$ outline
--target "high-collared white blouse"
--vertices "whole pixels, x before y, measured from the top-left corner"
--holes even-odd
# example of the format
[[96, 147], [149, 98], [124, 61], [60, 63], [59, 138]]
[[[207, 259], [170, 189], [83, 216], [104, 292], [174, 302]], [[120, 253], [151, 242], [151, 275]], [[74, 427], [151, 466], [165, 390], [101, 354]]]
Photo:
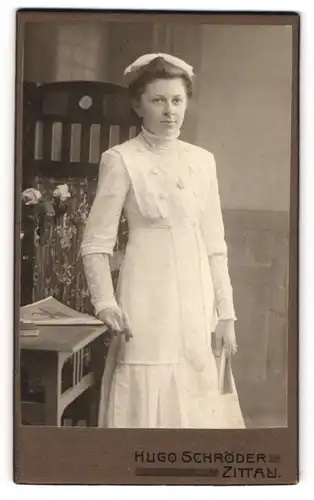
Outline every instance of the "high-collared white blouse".
[[[97, 194], [90, 214], [81, 249], [81, 254], [98, 256], [93, 260], [101, 266], [100, 254], [112, 254], [117, 235], [119, 220], [123, 207], [127, 213], [130, 229], [137, 225], [180, 227], [188, 223], [197, 225], [201, 230], [211, 268], [215, 289], [215, 300], [219, 319], [235, 319], [232, 290], [228, 270], [227, 249], [220, 203], [215, 160], [211, 153], [201, 148], [173, 138], [166, 139], [157, 137], [143, 128], [141, 134], [134, 139], [110, 149], [102, 154], [99, 171]], [[101, 273], [96, 273], [90, 283], [93, 291], [92, 298], [97, 312], [110, 303], [112, 289], [100, 281]], [[88, 273], [93, 274], [92, 259], [86, 260]]]

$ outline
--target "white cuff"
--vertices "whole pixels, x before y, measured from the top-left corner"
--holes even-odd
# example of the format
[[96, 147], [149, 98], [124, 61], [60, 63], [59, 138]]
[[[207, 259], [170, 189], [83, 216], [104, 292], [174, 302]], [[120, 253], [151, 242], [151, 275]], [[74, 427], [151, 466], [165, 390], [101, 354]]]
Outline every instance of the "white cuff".
[[227, 254], [219, 254], [210, 256], [210, 261], [215, 297], [215, 304], [218, 315], [218, 320], [231, 320], [235, 321], [237, 319], [235, 313], [233, 299], [233, 291], [229, 275]]
[[119, 307], [115, 298], [110, 268], [109, 257], [107, 254], [99, 253], [89, 254], [83, 256], [84, 269], [92, 304], [94, 307], [96, 316], [102, 309], [109, 308], [115, 308]]

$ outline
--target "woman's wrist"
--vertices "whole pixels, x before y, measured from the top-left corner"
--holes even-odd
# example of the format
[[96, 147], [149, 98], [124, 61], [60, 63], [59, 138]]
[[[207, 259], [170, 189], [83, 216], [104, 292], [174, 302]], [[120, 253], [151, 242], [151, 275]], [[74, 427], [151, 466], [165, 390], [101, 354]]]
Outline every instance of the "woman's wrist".
[[112, 299], [112, 300], [100, 303], [95, 306], [95, 314], [98, 318], [99, 315], [102, 311], [110, 309], [115, 310], [119, 309], [119, 306], [115, 299]]

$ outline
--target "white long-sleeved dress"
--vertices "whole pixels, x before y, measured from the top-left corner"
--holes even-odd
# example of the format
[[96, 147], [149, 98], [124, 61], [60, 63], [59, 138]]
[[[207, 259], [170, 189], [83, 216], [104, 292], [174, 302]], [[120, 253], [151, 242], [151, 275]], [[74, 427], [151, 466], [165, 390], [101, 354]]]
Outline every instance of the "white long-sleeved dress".
[[[122, 335], [113, 340], [108, 357], [108, 374], [104, 381], [104, 392], [100, 414], [100, 424], [107, 427], [132, 428], [242, 428], [244, 423], [235, 386], [233, 394], [221, 395], [218, 389], [217, 367], [211, 347], [211, 334], [218, 318], [235, 320], [232, 289], [228, 273], [227, 254], [214, 157], [206, 150], [179, 140], [177, 137], [161, 139], [143, 129], [137, 137], [110, 149], [102, 154], [96, 197], [90, 213], [81, 248], [92, 301], [97, 311], [118, 303], [128, 316], [134, 337], [127, 343]], [[117, 293], [114, 297], [106, 255], [112, 255], [122, 208], [128, 220], [129, 234], [125, 256], [120, 271]]]

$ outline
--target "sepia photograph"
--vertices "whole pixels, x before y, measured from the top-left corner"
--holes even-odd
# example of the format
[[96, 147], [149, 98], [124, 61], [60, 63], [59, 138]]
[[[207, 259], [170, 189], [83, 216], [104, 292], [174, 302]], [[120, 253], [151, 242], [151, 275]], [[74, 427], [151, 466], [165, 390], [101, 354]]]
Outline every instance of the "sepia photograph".
[[293, 15], [264, 22], [252, 14], [252, 23], [235, 15], [222, 22], [208, 14], [196, 19], [193, 15], [121, 13], [81, 14], [74, 19], [65, 12], [40, 13], [23, 11], [18, 14], [17, 90], [16, 257], [17, 308], [16, 331], [16, 413], [19, 427], [120, 429], [213, 430], [287, 429], [289, 412], [289, 363], [290, 357], [289, 330], [290, 309], [298, 305], [291, 300], [291, 224], [292, 196], [297, 197], [296, 164], [292, 173], [293, 104], [295, 39]]

